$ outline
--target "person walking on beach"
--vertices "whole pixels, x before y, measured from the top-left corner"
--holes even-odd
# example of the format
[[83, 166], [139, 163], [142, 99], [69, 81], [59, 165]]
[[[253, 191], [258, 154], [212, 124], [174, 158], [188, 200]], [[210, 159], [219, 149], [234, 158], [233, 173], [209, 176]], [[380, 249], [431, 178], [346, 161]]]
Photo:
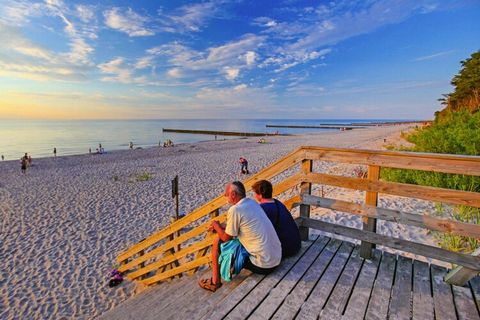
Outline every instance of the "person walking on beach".
[[212, 222], [209, 230], [217, 233], [212, 248], [212, 278], [201, 279], [198, 283], [201, 288], [214, 292], [222, 285], [220, 275], [228, 282], [231, 278], [230, 266], [234, 266], [234, 273], [238, 274], [243, 267], [255, 273], [270, 274], [281, 263], [281, 245], [272, 223], [268, 219], [263, 210], [253, 199], [247, 198], [244, 185], [240, 181], [236, 181], [227, 184], [224, 195], [231, 206], [227, 213], [226, 227], [222, 227], [217, 220]]
[[254, 192], [254, 197], [260, 205], [273, 225], [276, 231], [282, 246], [282, 259], [296, 254], [301, 249], [301, 241], [299, 229], [291, 214], [282, 202], [272, 197], [273, 188], [271, 183], [266, 180], [260, 180], [253, 184], [252, 188]]
[[28, 155], [26, 152], [25, 154], [21, 159], [21, 170], [23, 174], [26, 174], [26, 172], [28, 161]]
[[53, 150], [54, 158], [56, 158], [57, 154], [57, 150], [55, 146]]
[[132, 140], [131, 142], [130, 140], [129, 147], [132, 151], [134, 145], [133, 144]]
[[2, 153], [1, 158], [3, 162], [4, 159], [4, 155]]
[[241, 165], [241, 173], [244, 174], [249, 174], [248, 166], [248, 162], [245, 158], [241, 157], [240, 157], [239, 161]]

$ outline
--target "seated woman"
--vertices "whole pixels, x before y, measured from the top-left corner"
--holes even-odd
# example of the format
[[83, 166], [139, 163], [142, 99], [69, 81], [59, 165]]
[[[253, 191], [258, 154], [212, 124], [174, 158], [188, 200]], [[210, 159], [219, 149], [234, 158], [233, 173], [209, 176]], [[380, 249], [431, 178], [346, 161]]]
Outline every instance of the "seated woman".
[[261, 206], [272, 223], [276, 231], [282, 246], [282, 259], [294, 255], [299, 251], [301, 244], [300, 234], [297, 226], [291, 214], [282, 202], [272, 198], [272, 194], [273, 188], [271, 182], [264, 180], [259, 180], [252, 187], [255, 199], [259, 202]]

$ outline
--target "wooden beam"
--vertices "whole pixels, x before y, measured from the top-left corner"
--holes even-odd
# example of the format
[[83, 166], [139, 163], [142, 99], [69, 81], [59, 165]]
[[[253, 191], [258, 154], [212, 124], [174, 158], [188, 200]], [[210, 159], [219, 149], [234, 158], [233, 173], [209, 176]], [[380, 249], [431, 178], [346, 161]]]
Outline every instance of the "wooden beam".
[[[288, 210], [291, 211], [293, 207], [300, 205], [301, 201], [301, 195], [296, 195], [291, 198], [284, 201], [283, 202], [283, 203]], [[306, 202], [305, 204], [307, 204]]]
[[480, 270], [480, 257], [478, 257], [450, 251], [436, 247], [382, 235], [371, 232], [343, 226], [312, 219], [300, 217], [302, 225], [327, 232], [332, 234], [344, 236], [369, 242], [420, 255], [427, 257], [436, 259], [458, 265], [461, 265], [476, 270]]
[[426, 153], [408, 152], [380, 151], [356, 149], [329, 148], [324, 147], [304, 146], [300, 148], [305, 151], [306, 159], [368, 165], [374, 165], [382, 167], [398, 168], [439, 172], [480, 176], [480, 157], [476, 156], [456, 155]]
[[[371, 243], [366, 242], [362, 242], [360, 249], [360, 256], [365, 259], [370, 259], [372, 255], [372, 251], [375, 247], [375, 245]], [[363, 230], [364, 230], [376, 233], [377, 222], [376, 218], [362, 217], [363, 226]], [[367, 181], [378, 181], [380, 174], [380, 167], [371, 165], [368, 166]], [[367, 191], [365, 198], [365, 204], [367, 205], [376, 207], [378, 200], [378, 192]]]
[[304, 182], [316, 183], [345, 188], [388, 194], [439, 202], [477, 207], [480, 207], [480, 193], [424, 186], [390, 182], [380, 181], [370, 181], [363, 179], [318, 173], [311, 173], [304, 176], [300, 179]]
[[[448, 283], [454, 285], [461, 286], [465, 285], [468, 281], [477, 275], [478, 275], [479, 271], [477, 270], [470, 269], [462, 266], [457, 266], [456, 268], [452, 270], [445, 276], [444, 280]], [[479, 256], [480, 254], [480, 248], [477, 248], [472, 254], [472, 256]]]
[[161, 274], [159, 274], [141, 281], [142, 284], [149, 286], [155, 284], [160, 281], [170, 278], [176, 275], [184, 272], [196, 267], [207, 264], [211, 261], [211, 257], [207, 256], [186, 263], [181, 266], [167, 271]]
[[384, 220], [437, 231], [445, 232], [450, 234], [480, 239], [480, 225], [474, 224], [470, 224], [446, 219], [442, 219], [426, 215], [409, 213], [402, 211], [382, 208], [355, 203], [334, 199], [324, 198], [306, 194], [301, 196], [301, 202], [310, 205], [362, 216], [380, 219]]
[[[307, 175], [311, 173], [313, 168], [313, 160], [302, 160], [301, 169], [301, 174]], [[300, 204], [300, 217], [310, 218], [310, 205]], [[307, 182], [302, 182], [300, 185], [300, 194], [311, 194], [311, 183]], [[307, 241], [309, 236], [309, 229], [303, 226], [299, 228], [301, 240]]]

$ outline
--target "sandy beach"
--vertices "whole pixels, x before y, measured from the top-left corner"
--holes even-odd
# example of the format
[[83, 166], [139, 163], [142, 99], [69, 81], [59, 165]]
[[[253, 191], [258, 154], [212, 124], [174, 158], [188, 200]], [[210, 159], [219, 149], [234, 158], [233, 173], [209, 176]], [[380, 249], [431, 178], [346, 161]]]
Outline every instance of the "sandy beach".
[[[0, 319], [59, 319], [66, 318], [87, 319], [100, 315], [134, 294], [135, 284], [125, 282], [113, 289], [108, 288], [108, 274], [118, 253], [164, 226], [174, 214], [174, 203], [171, 197], [171, 179], [179, 174], [181, 210], [187, 213], [222, 193], [226, 182], [244, 178], [239, 173], [238, 158], [242, 156], [248, 159], [251, 173], [255, 173], [282, 156], [303, 145], [369, 149], [384, 149], [386, 143], [401, 144], [401, 131], [410, 129], [410, 125], [396, 125], [353, 130], [283, 137], [268, 137], [268, 144], [257, 144], [258, 138], [206, 142], [179, 145], [172, 148], [155, 148], [119, 151], [100, 155], [88, 155], [35, 159], [25, 175], [21, 174], [19, 161], [5, 161], [0, 163], [0, 261]], [[435, 245], [435, 238], [424, 230], [391, 223], [380, 223], [379, 232], [398, 237]], [[434, 204], [425, 201], [380, 195], [380, 206], [418, 213], [434, 210]], [[354, 216], [314, 209], [312, 216], [360, 228], [361, 220]], [[326, 188], [323, 191], [327, 197], [361, 202], [365, 196], [363, 192]], [[344, 166], [330, 165], [322, 169], [332, 172], [351, 170]], [[318, 194], [322, 191], [317, 186], [312, 193]], [[146, 181], [139, 181], [142, 174]]]

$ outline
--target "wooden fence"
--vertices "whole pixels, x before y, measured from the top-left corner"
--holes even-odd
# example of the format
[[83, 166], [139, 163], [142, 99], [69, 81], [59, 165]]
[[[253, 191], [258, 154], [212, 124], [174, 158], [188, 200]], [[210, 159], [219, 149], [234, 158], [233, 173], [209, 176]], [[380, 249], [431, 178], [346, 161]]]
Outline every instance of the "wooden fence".
[[[287, 192], [291, 197], [284, 202], [289, 207], [300, 205], [300, 215], [298, 221], [303, 239], [307, 239], [309, 228], [319, 229], [331, 233], [362, 240], [361, 256], [369, 259], [374, 245], [378, 244], [448, 262], [465, 267], [460, 278], [451, 276], [450, 282], [457, 283], [466, 281], [480, 269], [480, 257], [461, 253], [456, 253], [439, 248], [390, 237], [376, 233], [376, 221], [380, 219], [452, 234], [480, 239], [480, 225], [470, 224], [435, 217], [427, 214], [422, 215], [377, 207], [378, 193], [421, 199], [449, 204], [480, 207], [480, 193], [390, 182], [380, 180], [380, 171], [382, 167], [421, 170], [465, 175], [480, 176], [480, 157], [451, 155], [361, 150], [314, 147], [301, 147], [247, 179], [244, 183], [247, 191], [251, 191], [251, 186], [257, 181], [263, 179], [275, 179], [274, 196]], [[224, 222], [226, 218], [226, 199], [221, 195], [159, 231], [129, 248], [118, 256], [119, 270], [126, 273], [129, 279], [141, 281], [144, 285], [152, 285], [166, 279], [181, 275], [186, 272], [193, 273], [201, 266], [210, 263], [209, 249], [215, 236], [206, 232], [212, 220]], [[310, 206], [317, 206], [361, 216], [363, 220], [363, 230], [333, 224], [310, 219]], [[312, 184], [317, 184], [365, 191], [365, 200], [363, 204], [325, 198], [312, 195]], [[316, 161], [365, 165], [368, 169], [366, 178], [361, 178], [314, 172], [313, 168]]]

